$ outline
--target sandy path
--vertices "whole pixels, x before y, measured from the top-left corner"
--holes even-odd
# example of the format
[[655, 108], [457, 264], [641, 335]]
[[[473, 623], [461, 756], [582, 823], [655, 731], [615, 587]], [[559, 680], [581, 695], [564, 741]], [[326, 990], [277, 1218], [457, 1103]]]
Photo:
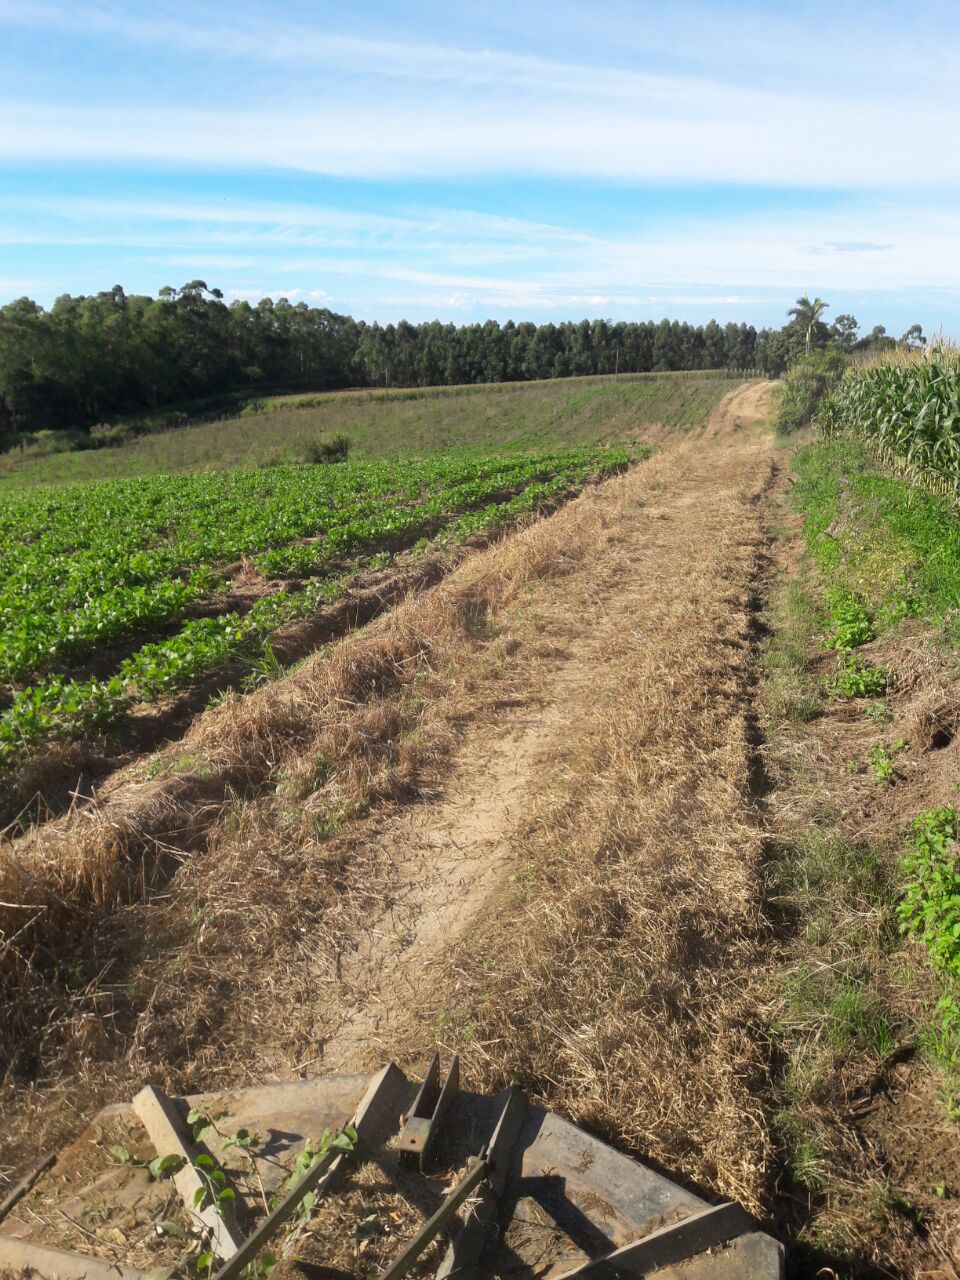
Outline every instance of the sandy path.
[[453, 762], [442, 794], [433, 801], [410, 805], [388, 820], [372, 838], [399, 874], [391, 902], [340, 961], [337, 989], [324, 991], [323, 1021], [336, 1029], [326, 1038], [322, 1064], [325, 1071], [371, 1065], [403, 1042], [404, 1027], [418, 1018], [421, 992], [438, 981], [455, 945], [485, 913], [495, 908], [515, 864], [515, 834], [547, 788], [562, 786], [569, 745], [579, 721], [589, 714], [594, 690], [603, 682], [606, 662], [625, 626], [661, 638], [665, 614], [677, 610], [677, 583], [700, 545], [713, 545], [744, 506], [756, 501], [772, 474], [772, 443], [755, 426], [766, 418], [769, 383], [748, 384], [725, 398], [702, 432], [667, 451], [646, 471], [641, 467], [609, 536], [610, 554], [543, 588], [528, 606], [529, 623], [556, 652], [530, 676], [528, 689], [515, 691], [497, 727], [479, 726], [467, 735]]

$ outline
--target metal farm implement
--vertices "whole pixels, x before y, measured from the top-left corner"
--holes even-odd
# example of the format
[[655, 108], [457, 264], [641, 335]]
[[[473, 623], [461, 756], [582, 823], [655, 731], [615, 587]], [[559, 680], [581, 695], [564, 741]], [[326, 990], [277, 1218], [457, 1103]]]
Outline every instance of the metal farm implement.
[[[0, 1207], [0, 1273], [27, 1274], [47, 1280], [143, 1280], [178, 1274], [223, 1280], [266, 1275], [268, 1245], [278, 1250], [284, 1272], [333, 1280], [399, 1280], [410, 1272], [443, 1280], [628, 1280], [653, 1273], [679, 1280], [774, 1280], [781, 1275], [782, 1250], [736, 1203], [710, 1204], [655, 1170], [616, 1151], [510, 1088], [492, 1098], [461, 1089], [456, 1057], [444, 1081], [436, 1055], [422, 1083], [412, 1082], [392, 1063], [373, 1077], [345, 1075], [174, 1099], [148, 1086], [131, 1103], [105, 1108], [73, 1144], [22, 1179]], [[312, 1257], [298, 1258], [292, 1228], [314, 1223], [356, 1187], [360, 1173], [368, 1165], [416, 1211], [415, 1221], [393, 1231], [375, 1269], [358, 1243], [351, 1266], [333, 1266], [315, 1253], [329, 1242], [322, 1225], [311, 1230]], [[372, 1235], [392, 1216], [382, 1212], [363, 1219]], [[188, 1241], [191, 1254], [171, 1259], [171, 1242]], [[198, 1133], [196, 1115], [217, 1116]], [[322, 1133], [340, 1138], [323, 1149]], [[144, 1151], [133, 1159], [127, 1146]]]

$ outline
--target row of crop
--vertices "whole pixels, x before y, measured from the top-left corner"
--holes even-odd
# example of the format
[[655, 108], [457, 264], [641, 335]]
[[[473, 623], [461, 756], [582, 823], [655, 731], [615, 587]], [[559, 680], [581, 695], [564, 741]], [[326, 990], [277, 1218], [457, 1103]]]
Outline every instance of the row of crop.
[[[197, 489], [197, 476], [153, 478], [146, 496], [128, 483], [97, 485], [81, 493], [43, 494], [37, 503], [49, 525], [42, 535], [30, 539], [37, 514], [28, 501], [14, 504], [24, 520], [23, 537], [17, 542], [10, 510], [5, 510], [7, 545], [0, 544], [7, 568], [0, 592], [0, 679], [19, 680], [175, 619], [189, 604], [208, 594], [218, 581], [214, 566], [251, 553], [264, 573], [313, 574], [332, 563], [386, 545], [403, 545], [434, 533], [450, 513], [483, 505], [573, 465], [596, 465], [596, 455], [582, 450], [533, 458], [521, 455], [488, 459], [306, 468], [271, 468], [230, 478], [204, 477], [209, 493]], [[88, 546], [91, 527], [98, 531], [99, 548]], [[153, 547], [144, 544], [162, 537], [169, 541]], [[65, 550], [72, 538], [80, 549]]]
[[896, 467], [914, 481], [940, 493], [960, 496], [960, 360], [954, 352], [937, 348], [928, 355], [851, 368], [821, 404], [815, 421], [825, 435], [851, 434], [868, 444], [886, 464]]
[[81, 737], [112, 726], [137, 702], [148, 702], [198, 682], [231, 660], [255, 651], [281, 625], [312, 613], [319, 605], [334, 600], [344, 589], [339, 579], [314, 580], [296, 594], [285, 589], [259, 600], [243, 617], [234, 611], [214, 618], [192, 619], [175, 635], [162, 642], [147, 644], [121, 663], [116, 673], [105, 679], [72, 680], [58, 675], [20, 691], [0, 720], [0, 765], [7, 763], [27, 746], [48, 740]]
[[[285, 587], [257, 601], [243, 617], [234, 611], [217, 617], [190, 620], [171, 638], [144, 646], [120, 664], [115, 674], [106, 679], [72, 680], [57, 675], [20, 691], [0, 719], [0, 763], [9, 762], [27, 746], [51, 739], [81, 736], [110, 727], [136, 702], [150, 701], [197, 682], [229, 661], [259, 651], [272, 632], [284, 624], [311, 615], [319, 605], [335, 600], [345, 589], [346, 577], [317, 577], [297, 589]], [[451, 544], [477, 533], [494, 531], [581, 485], [593, 473], [610, 473], [626, 464], [626, 455], [610, 451], [599, 464], [594, 457], [584, 457], [561, 468], [547, 480], [535, 480], [508, 499], [466, 512], [444, 526], [443, 540]]]

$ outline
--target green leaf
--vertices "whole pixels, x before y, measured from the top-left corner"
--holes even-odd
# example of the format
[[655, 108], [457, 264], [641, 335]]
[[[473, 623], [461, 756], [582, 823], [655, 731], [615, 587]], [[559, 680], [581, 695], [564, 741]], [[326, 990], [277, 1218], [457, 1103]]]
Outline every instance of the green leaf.
[[156, 1180], [161, 1180], [171, 1176], [178, 1172], [185, 1164], [184, 1158], [177, 1154], [170, 1154], [159, 1156], [148, 1163], [147, 1167], [152, 1177]]
[[358, 1243], [366, 1239], [372, 1238], [379, 1233], [380, 1228], [379, 1217], [377, 1213], [373, 1213], [354, 1223], [350, 1230], [351, 1237]]
[[170, 1220], [161, 1220], [157, 1225], [157, 1230], [162, 1234], [171, 1236], [186, 1241], [190, 1238], [185, 1231], [176, 1223]]

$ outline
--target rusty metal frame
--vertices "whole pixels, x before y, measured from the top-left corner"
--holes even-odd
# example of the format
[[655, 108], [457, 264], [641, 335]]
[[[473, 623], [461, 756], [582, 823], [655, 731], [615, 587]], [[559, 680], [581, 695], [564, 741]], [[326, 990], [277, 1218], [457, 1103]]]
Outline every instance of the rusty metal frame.
[[419, 1091], [407, 1114], [398, 1142], [401, 1164], [419, 1167], [421, 1173], [427, 1174], [431, 1168], [434, 1151], [448, 1111], [460, 1088], [459, 1057], [454, 1056], [445, 1081], [440, 1085], [440, 1054], [435, 1053]]

